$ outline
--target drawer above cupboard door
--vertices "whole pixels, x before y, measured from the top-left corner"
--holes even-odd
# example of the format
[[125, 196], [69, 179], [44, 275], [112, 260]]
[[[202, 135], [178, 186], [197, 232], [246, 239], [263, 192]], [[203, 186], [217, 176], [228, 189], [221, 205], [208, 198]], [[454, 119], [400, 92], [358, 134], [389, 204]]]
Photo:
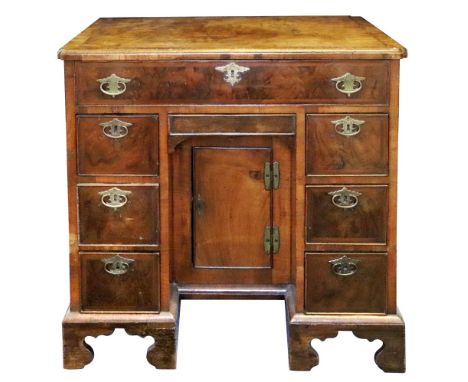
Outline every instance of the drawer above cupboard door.
[[387, 227], [387, 186], [361, 185], [336, 185], [332, 186], [306, 186], [306, 242], [313, 244], [385, 244]]
[[77, 119], [77, 139], [78, 175], [158, 175], [158, 118], [154, 116], [112, 115], [99, 115], [95, 116], [79, 115]]
[[198, 104], [233, 103], [302, 103], [325, 104], [371, 104], [386, 105], [388, 101], [388, 83], [389, 69], [387, 61], [369, 60], [318, 61], [292, 60], [265, 61], [257, 60], [241, 60], [231, 61], [208, 60], [204, 61], [170, 61], [121, 63], [123, 62], [76, 62], [77, 105], [116, 105], [192, 103]]
[[83, 311], [120, 311], [124, 312], [131, 311], [159, 311], [160, 272], [159, 265], [159, 253], [81, 253], [81, 298]]
[[386, 175], [388, 171], [388, 115], [370, 115], [366, 114], [354, 115], [322, 115], [308, 114], [307, 118], [306, 131], [306, 175], [328, 176], [335, 175]]
[[90, 185], [78, 185], [79, 235], [79, 244], [84, 245], [129, 245], [133, 246], [144, 245], [159, 245], [159, 185], [140, 185], [110, 184]]
[[385, 253], [306, 253], [305, 272], [306, 289], [305, 294], [305, 313], [386, 313], [387, 257]]

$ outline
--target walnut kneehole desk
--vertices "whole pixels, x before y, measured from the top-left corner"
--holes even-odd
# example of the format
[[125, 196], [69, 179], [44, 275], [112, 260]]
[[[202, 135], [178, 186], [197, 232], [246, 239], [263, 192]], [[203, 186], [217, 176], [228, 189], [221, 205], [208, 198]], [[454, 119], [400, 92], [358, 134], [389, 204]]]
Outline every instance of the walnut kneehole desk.
[[59, 51], [59, 57], [65, 61], [71, 287], [70, 306], [63, 322], [64, 368], [81, 368], [93, 360], [93, 352], [84, 337], [111, 334], [115, 328], [123, 328], [131, 335], [152, 336], [156, 343], [148, 349], [148, 361], [157, 368], [175, 368], [180, 298], [232, 298], [285, 299], [290, 369], [307, 371], [318, 364], [318, 356], [309, 341], [334, 337], [341, 330], [352, 331], [357, 337], [384, 341], [374, 360], [386, 372], [405, 371], [405, 326], [396, 304], [396, 217], [399, 60], [406, 56], [406, 49], [360, 17], [292, 17], [111, 18], [99, 19]]

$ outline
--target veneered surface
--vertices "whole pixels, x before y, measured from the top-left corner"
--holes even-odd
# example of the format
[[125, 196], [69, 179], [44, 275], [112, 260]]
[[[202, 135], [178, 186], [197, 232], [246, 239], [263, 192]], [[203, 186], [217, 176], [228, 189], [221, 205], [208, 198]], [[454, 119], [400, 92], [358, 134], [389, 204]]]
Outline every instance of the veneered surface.
[[59, 58], [67, 60], [96, 60], [100, 59], [127, 60], [161, 59], [201, 55], [206, 58], [210, 56], [214, 58], [251, 58], [257, 56], [264, 58], [280, 58], [281, 54], [287, 54], [291, 58], [299, 56], [313, 56], [319, 58], [337, 58], [361, 55], [371, 58], [391, 58], [398, 59], [406, 56], [406, 49], [361, 17], [341, 16], [278, 16], [274, 17], [196, 17], [170, 18], [103, 18], [99, 19], [63, 47], [58, 54]]

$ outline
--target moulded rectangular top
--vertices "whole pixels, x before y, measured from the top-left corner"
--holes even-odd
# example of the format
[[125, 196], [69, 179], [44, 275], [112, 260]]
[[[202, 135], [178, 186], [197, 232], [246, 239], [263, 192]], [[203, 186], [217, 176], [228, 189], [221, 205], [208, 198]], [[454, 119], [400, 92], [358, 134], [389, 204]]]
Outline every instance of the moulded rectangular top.
[[343, 16], [261, 16], [239, 17], [230, 17], [100, 18], [58, 51], [58, 58], [66, 60], [154, 60], [177, 59], [363, 59], [399, 59], [407, 56], [405, 48], [361, 17]]

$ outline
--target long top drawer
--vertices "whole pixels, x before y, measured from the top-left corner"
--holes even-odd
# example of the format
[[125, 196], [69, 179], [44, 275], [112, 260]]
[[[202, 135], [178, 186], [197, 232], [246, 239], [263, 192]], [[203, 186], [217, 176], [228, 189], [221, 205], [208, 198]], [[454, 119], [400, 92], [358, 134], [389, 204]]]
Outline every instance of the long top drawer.
[[298, 60], [266, 61], [250, 60], [229, 61], [207, 60], [203, 61], [106, 62], [76, 62], [76, 97], [78, 105], [140, 105], [163, 104], [223, 104], [276, 103], [323, 104], [388, 104], [388, 79], [389, 65], [387, 60], [302, 61]]

